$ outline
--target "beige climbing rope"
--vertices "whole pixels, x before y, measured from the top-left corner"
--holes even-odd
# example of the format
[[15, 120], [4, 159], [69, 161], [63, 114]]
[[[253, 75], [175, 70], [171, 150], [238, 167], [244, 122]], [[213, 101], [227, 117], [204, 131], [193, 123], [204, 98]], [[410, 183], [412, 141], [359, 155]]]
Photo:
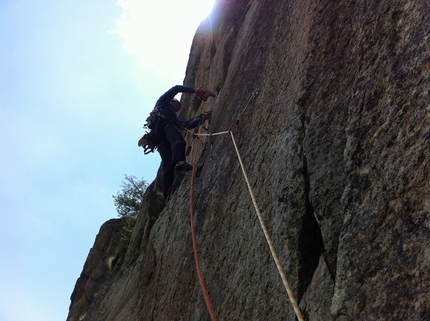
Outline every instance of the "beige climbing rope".
[[[268, 245], [272, 256], [282, 280], [292, 306], [298, 320], [301, 321], [305, 321], [297, 303], [291, 288], [288, 282], [275, 250], [268, 232], [263, 220], [250, 183], [241, 158], [234, 136], [235, 130], [237, 129], [239, 116], [236, 121], [231, 125], [228, 131], [209, 134], [199, 133], [193, 133], [194, 136], [213, 136], [225, 134], [230, 134], [242, 171], [245, 180], [257, 215]], [[208, 298], [207, 292], [203, 284], [202, 288], [206, 299], [209, 312], [213, 320], [215, 320], [213, 309]], [[258, 89], [253, 91], [251, 96], [244, 109], [248, 107], [249, 103], [253, 101], [258, 94]], [[198, 276], [202, 283], [203, 279], [201, 275]], [[195, 246], [194, 252], [197, 253], [197, 247]], [[193, 183], [191, 184], [191, 192], [193, 188]], [[192, 214], [192, 204], [190, 210]], [[198, 264], [198, 259], [196, 259], [196, 264]], [[243, 109], [240, 116], [244, 113]], [[192, 177], [191, 182], [195, 179]], [[199, 266], [197, 271], [200, 271]], [[190, 202], [192, 203], [192, 196]]]

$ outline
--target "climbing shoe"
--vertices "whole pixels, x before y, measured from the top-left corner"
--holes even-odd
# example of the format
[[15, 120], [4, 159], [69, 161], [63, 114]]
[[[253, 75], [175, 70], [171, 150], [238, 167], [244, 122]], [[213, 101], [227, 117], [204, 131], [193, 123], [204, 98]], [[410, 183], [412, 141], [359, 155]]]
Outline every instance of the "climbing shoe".
[[179, 161], [175, 166], [175, 170], [178, 171], [189, 171], [193, 169], [193, 166], [189, 164], [184, 161]]

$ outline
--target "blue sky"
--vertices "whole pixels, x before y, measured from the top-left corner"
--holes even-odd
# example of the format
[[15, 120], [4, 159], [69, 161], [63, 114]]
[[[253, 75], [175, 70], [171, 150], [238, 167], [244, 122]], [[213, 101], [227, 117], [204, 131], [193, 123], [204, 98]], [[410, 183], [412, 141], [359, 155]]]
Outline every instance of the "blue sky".
[[109, 219], [117, 217], [112, 197], [119, 190], [125, 174], [152, 181], [160, 163], [158, 154], [144, 155], [137, 142], [144, 132], [142, 125], [158, 97], [173, 85], [182, 84], [192, 39], [198, 25], [208, 14], [213, 4], [213, 0], [159, 0], [155, 2], [144, 0], [113, 1], [107, 0], [0, 0], [0, 145], [1, 151], [0, 162], [0, 321], [57, 321], [66, 319], [73, 289], [100, 226]]

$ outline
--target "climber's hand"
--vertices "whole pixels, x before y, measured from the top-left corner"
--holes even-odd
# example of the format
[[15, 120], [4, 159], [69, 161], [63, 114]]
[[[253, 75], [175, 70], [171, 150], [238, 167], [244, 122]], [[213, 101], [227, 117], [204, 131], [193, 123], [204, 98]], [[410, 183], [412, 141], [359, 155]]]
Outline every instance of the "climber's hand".
[[211, 92], [205, 89], [201, 88], [197, 88], [195, 93], [197, 94], [195, 95], [204, 101], [206, 101], [208, 97], [215, 97], [215, 95]]
[[207, 95], [207, 91], [205, 89], [201, 88], [197, 88], [195, 94], [196, 92], [196, 96], [205, 101], [208, 97]]

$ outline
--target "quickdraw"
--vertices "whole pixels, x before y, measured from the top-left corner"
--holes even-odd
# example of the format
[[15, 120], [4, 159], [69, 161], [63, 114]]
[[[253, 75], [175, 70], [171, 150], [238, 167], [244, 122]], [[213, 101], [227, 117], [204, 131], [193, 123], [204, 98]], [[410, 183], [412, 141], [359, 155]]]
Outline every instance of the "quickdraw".
[[236, 134], [239, 130], [239, 119], [236, 120], [236, 121], [232, 123], [228, 131], [229, 132], [234, 133], [232, 134]]
[[147, 132], [147, 133], [140, 138], [138, 142], [138, 146], [143, 148], [144, 149], [144, 153], [145, 155], [153, 152], [156, 148], [151, 138], [150, 133]]

